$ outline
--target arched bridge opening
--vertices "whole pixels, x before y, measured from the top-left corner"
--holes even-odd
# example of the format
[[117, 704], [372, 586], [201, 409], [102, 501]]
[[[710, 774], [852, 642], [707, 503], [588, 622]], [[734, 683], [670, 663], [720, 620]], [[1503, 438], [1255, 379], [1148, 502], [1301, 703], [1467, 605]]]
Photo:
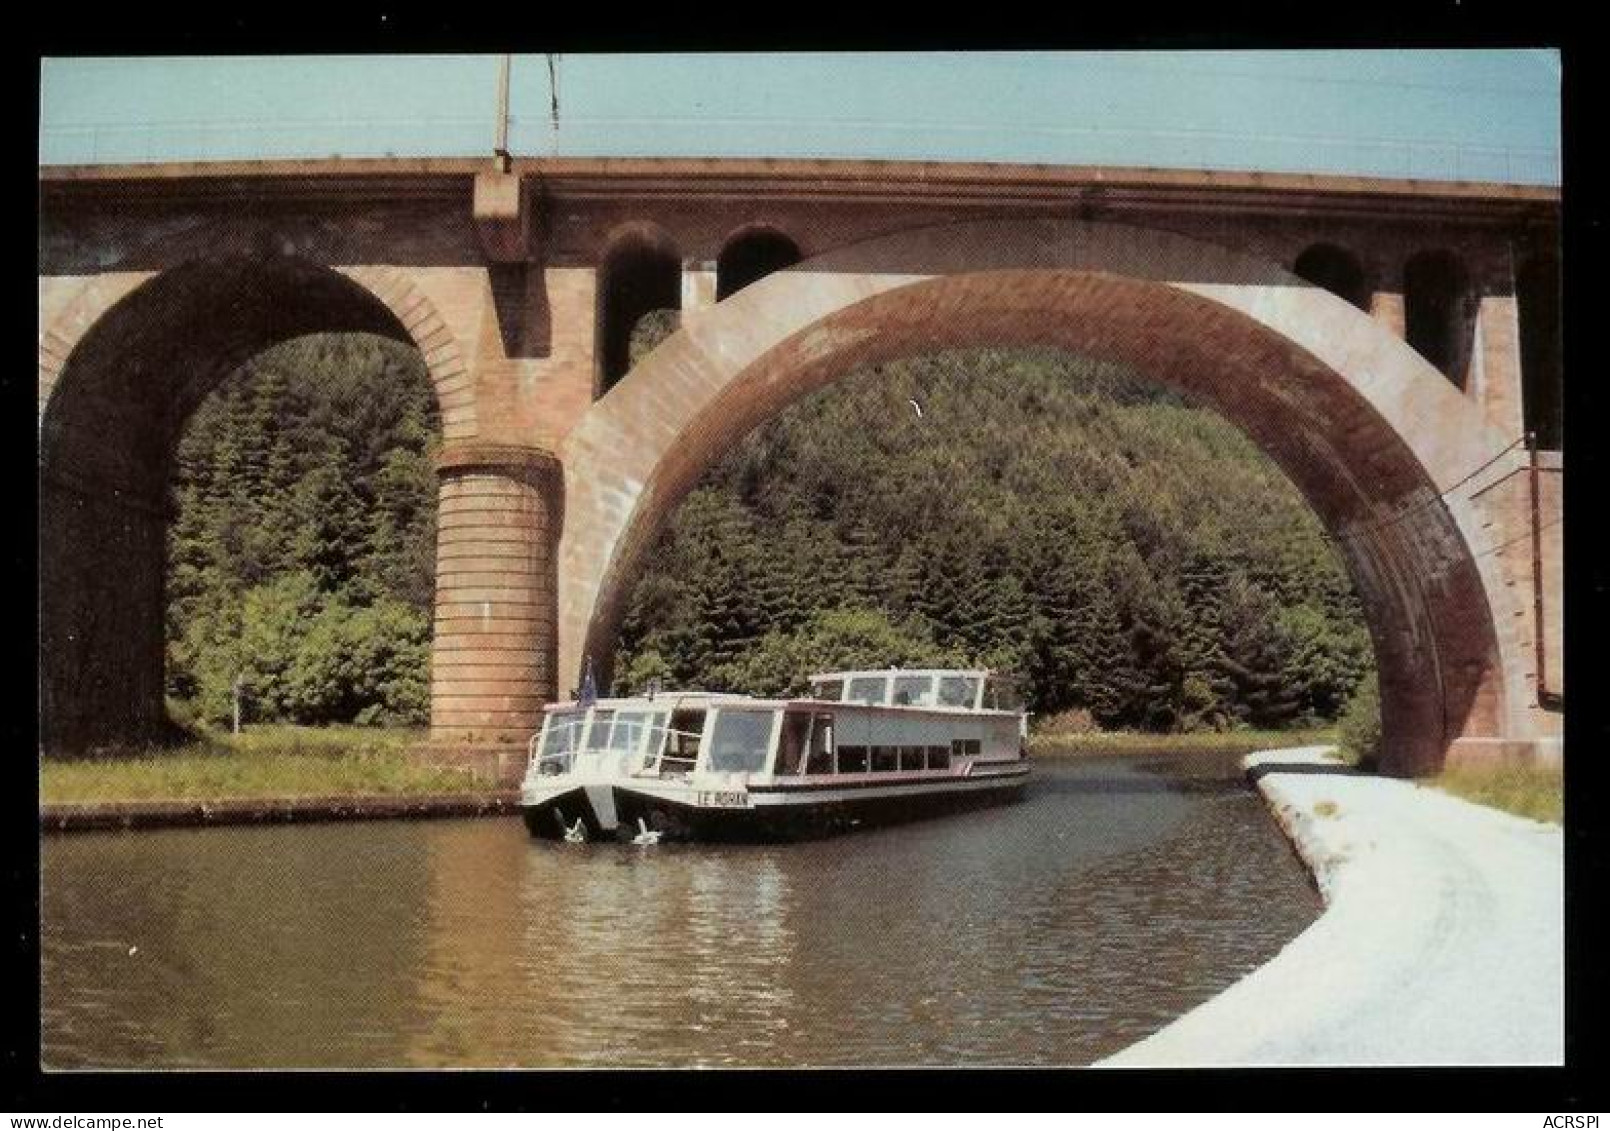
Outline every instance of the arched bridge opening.
[[[164, 705], [166, 531], [173, 514], [169, 488], [178, 442], [191, 415], [207, 396], [252, 357], [276, 345], [316, 333], [376, 334], [414, 347], [430, 337], [437, 357], [432, 379], [441, 379], [455, 364], [433, 312], [406, 284], [379, 271], [345, 273], [297, 258], [239, 256], [187, 262], [146, 281], [92, 319], [44, 390], [40, 421], [41, 717], [43, 748], [60, 753], [161, 739], [171, 732]], [[463, 428], [466, 405], [444, 397], [438, 380], [438, 403], [444, 418]]]
[[936, 354], [853, 372], [795, 404], [732, 447], [674, 512], [632, 592], [615, 651], [612, 686], [619, 693], [661, 682], [771, 695], [803, 687], [804, 665], [864, 667], [966, 663], [1012, 671], [1040, 724], [1066, 712], [1085, 712], [1098, 726], [1169, 731], [1334, 722], [1355, 693], [1373, 690], [1370, 642], [1350, 580], [1312, 512], [1280, 471], [1219, 415], [1136, 375], [1053, 350], [992, 349]]
[[[852, 255], [810, 262], [757, 283], [660, 347], [594, 408], [566, 445], [566, 531], [561, 547], [560, 670], [568, 679], [584, 655], [607, 656], [641, 562], [665, 518], [716, 458], [748, 431], [853, 370], [944, 350], [1045, 347], [1125, 367], [1213, 408], [1246, 433], [1297, 486], [1334, 539], [1364, 605], [1379, 669], [1386, 765], [1399, 773], [1434, 769], [1462, 736], [1502, 734], [1506, 695], [1493, 609], [1492, 584], [1470, 542], [1471, 522], [1459, 497], [1446, 497], [1454, 464], [1468, 471], [1499, 449], [1449, 383], [1352, 305], [1271, 266], [1165, 237], [1160, 258], [1134, 238], [1116, 258], [1133, 273], [1073, 268], [998, 269], [936, 274], [848, 271]], [[1427, 456], [1406, 437], [1405, 419], [1441, 410], [1473, 424], [1464, 449]], [[633, 397], [652, 390], [659, 410], [652, 421], [634, 412]], [[970, 249], [964, 232], [945, 253], [964, 258]], [[697, 387], [677, 388], [679, 373], [697, 373]], [[774, 328], [743, 343], [744, 326]], [[1102, 242], [1087, 236], [1081, 258]], [[664, 411], [681, 397], [681, 413]]]
[[717, 259], [716, 299], [723, 300], [771, 274], [795, 265], [801, 258], [799, 248], [791, 238], [776, 229], [767, 227], [753, 227], [741, 231], [728, 240]]

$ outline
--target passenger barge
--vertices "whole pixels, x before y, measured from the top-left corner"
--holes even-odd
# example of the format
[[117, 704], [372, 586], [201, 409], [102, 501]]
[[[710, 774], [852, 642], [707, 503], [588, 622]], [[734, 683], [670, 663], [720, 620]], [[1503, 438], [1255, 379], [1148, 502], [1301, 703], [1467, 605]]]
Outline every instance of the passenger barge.
[[723, 840], [759, 841], [813, 837], [1017, 799], [1027, 783], [1026, 716], [1012, 681], [985, 670], [892, 670], [830, 672], [811, 677], [810, 697], [778, 699], [689, 691], [549, 704], [541, 731], [533, 739], [520, 797], [525, 821], [533, 836], [552, 839]]

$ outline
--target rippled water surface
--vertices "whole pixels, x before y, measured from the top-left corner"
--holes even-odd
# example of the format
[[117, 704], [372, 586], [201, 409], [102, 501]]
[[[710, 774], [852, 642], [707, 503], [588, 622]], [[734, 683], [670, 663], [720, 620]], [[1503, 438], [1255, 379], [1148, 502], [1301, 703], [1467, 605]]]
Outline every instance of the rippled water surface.
[[1230, 758], [1041, 762], [1023, 803], [806, 844], [767, 846], [564, 844], [530, 841], [517, 818], [54, 835], [43, 843], [43, 1035], [49, 1067], [1086, 1064], [1147, 1035], [1269, 958], [1316, 917], [1320, 907], [1303, 871]]

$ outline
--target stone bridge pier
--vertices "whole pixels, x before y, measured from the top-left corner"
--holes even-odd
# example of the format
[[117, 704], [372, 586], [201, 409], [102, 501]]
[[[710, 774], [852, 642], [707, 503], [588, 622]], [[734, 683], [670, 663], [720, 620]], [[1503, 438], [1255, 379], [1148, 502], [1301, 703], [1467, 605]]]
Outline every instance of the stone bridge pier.
[[528, 738], [540, 720], [542, 705], [555, 697], [560, 682], [557, 667], [557, 542], [562, 523], [562, 468], [554, 454], [532, 447], [473, 443], [444, 447], [436, 462], [440, 480], [431, 716], [433, 734], [438, 740], [478, 742]]
[[[468, 160], [56, 168], [43, 171], [40, 286], [41, 696], [47, 746], [71, 750], [159, 730], [162, 717], [164, 534], [173, 448], [194, 406], [253, 353], [302, 333], [382, 333], [421, 350], [442, 412], [431, 709], [433, 743], [454, 750], [517, 750], [540, 723], [542, 703], [569, 694], [590, 656], [605, 679], [621, 610], [661, 524], [702, 473], [747, 432], [856, 367], [953, 347], [1046, 345], [1117, 363], [1201, 399], [1243, 429], [1293, 480], [1337, 541], [1365, 606], [1381, 672], [1388, 768], [1417, 773], [1452, 759], [1558, 757], [1562, 713], [1557, 193], [1546, 189], [1303, 176], [849, 162], [575, 160], [526, 162], [500, 173]], [[643, 315], [675, 310], [681, 329], [633, 365], [629, 337]]]

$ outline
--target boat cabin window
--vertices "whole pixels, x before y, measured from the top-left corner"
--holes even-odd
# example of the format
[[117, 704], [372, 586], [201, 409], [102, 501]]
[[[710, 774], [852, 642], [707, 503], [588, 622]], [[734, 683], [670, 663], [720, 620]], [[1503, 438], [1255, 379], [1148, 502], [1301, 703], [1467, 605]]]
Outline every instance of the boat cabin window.
[[926, 758], [927, 768], [931, 770], [937, 769], [942, 770], [949, 768], [950, 749], [943, 746], [928, 746], [926, 750]]
[[712, 733], [706, 769], [712, 772], [755, 773], [765, 769], [770, 743], [772, 726], [776, 712], [725, 708], [717, 711]]
[[1011, 681], [998, 678], [986, 679], [984, 707], [988, 709], [1014, 711], [1020, 711], [1023, 705], [1021, 697]]
[[868, 771], [868, 746], [854, 746], [840, 745], [837, 750], [837, 773], [863, 773]]
[[871, 704], [875, 705], [884, 703], [888, 679], [883, 676], [864, 676], [862, 677], [852, 677], [849, 682], [848, 702]]
[[569, 756], [576, 750], [585, 720], [585, 714], [577, 711], [551, 713], [546, 720], [540, 756], [543, 760], [542, 772], [559, 773], [568, 766]]
[[943, 676], [939, 678], [938, 699], [940, 706], [974, 708], [978, 692], [978, 681], [976, 677], [962, 676]]
[[834, 772], [834, 737], [833, 716], [829, 714], [820, 714], [815, 717], [815, 721], [811, 731], [806, 767], [806, 772], [810, 774], [830, 774]]
[[665, 744], [669, 718], [669, 713], [665, 711], [656, 711], [649, 716], [648, 727], [648, 736], [641, 765], [647, 766], [654, 762], [660, 755]]
[[608, 748], [609, 737], [614, 710], [594, 709], [592, 725], [588, 738], [587, 749], [593, 752], [602, 752]]
[[899, 769], [904, 771], [923, 770], [925, 761], [924, 748], [919, 746], [904, 746], [900, 748], [899, 763]]
[[637, 751], [646, 730], [649, 716], [646, 712], [620, 712], [615, 719], [608, 747], [613, 754], [631, 754]]
[[779, 742], [778, 757], [774, 773], [781, 775], [797, 775], [805, 758], [814, 716], [803, 712], [785, 712]]
[[670, 728], [661, 760], [663, 768], [678, 772], [691, 771], [696, 761], [705, 723], [706, 712], [702, 709], [676, 710], [672, 715]]
[[893, 705], [934, 706], [933, 676], [896, 676], [893, 681]]
[[899, 769], [899, 747], [877, 746], [872, 748], [872, 772], [892, 772]]
[[952, 741], [952, 756], [958, 758], [977, 757], [981, 752], [981, 741], [976, 739], [957, 739]]
[[841, 701], [843, 696], [844, 681], [839, 679], [817, 681], [813, 683], [813, 697], [822, 700], [834, 702]]

